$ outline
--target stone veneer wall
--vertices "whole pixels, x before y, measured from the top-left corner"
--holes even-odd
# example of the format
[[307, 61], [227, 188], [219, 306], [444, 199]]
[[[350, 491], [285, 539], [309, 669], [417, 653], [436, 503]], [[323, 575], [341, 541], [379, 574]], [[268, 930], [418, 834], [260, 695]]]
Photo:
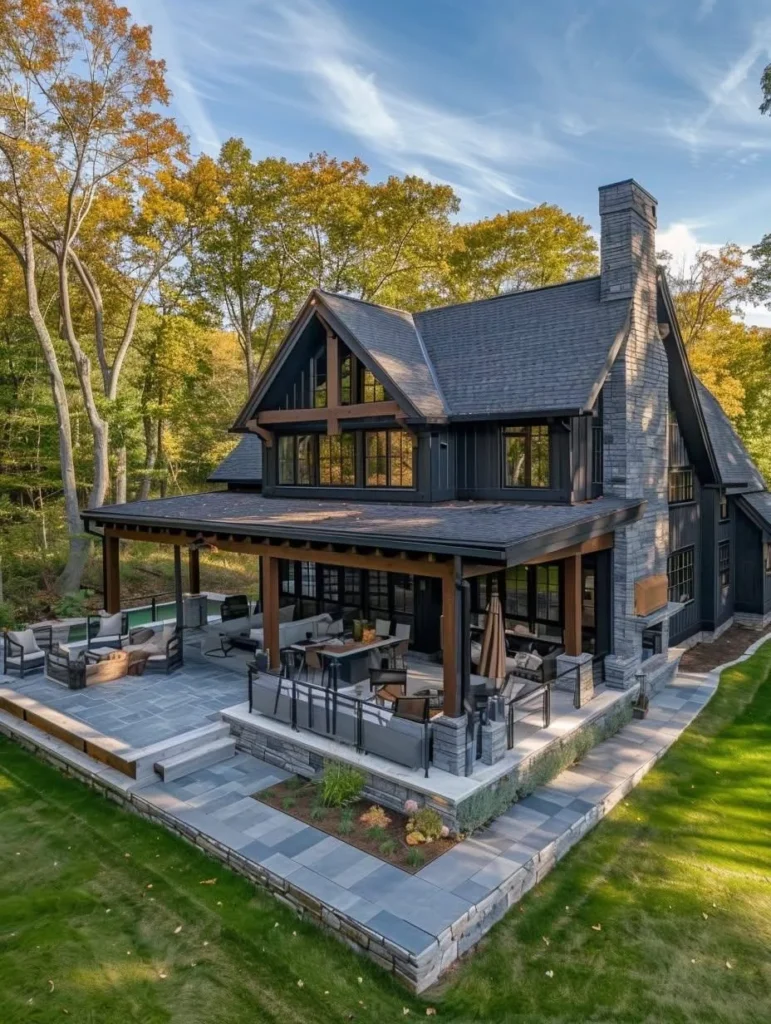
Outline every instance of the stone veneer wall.
[[[613, 654], [606, 659], [606, 680], [610, 686], [629, 688], [641, 663], [641, 625], [634, 615], [634, 591], [636, 579], [666, 572], [669, 534], [668, 484], [668, 367], [664, 347], [658, 333], [656, 304], [657, 288], [655, 248], [656, 200], [632, 180], [600, 188], [601, 238], [601, 301], [631, 300], [628, 336], [618, 355], [603, 389], [604, 494], [630, 499], [644, 499], [647, 507], [641, 520], [616, 532], [613, 560]], [[668, 623], [663, 623], [663, 649], [668, 647]]]

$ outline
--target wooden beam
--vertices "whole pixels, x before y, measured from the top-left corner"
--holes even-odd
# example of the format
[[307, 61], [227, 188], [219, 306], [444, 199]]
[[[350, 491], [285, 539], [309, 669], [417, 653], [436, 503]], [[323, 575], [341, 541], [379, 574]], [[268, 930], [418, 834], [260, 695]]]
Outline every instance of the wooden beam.
[[464, 563], [463, 568], [463, 578], [466, 579], [484, 575], [496, 574], [505, 569], [504, 565], [481, 564], [471, 563]]
[[462, 714], [459, 658], [460, 644], [460, 595], [454, 565], [451, 572], [444, 575], [442, 579], [442, 642], [444, 714], [455, 718]]
[[335, 412], [340, 408], [340, 374], [338, 337], [332, 332], [328, 330], [326, 342], [327, 403], [328, 410], [327, 425], [327, 433], [331, 436], [338, 435], [340, 431], [339, 419]]
[[614, 548], [614, 533], [607, 533], [550, 553], [542, 556], [538, 556], [521, 563], [525, 565], [532, 565], [561, 560], [577, 555], [589, 554]]
[[291, 409], [267, 410], [258, 413], [256, 425], [263, 426], [317, 422], [328, 422], [330, 417], [340, 420], [383, 418], [395, 419], [402, 411], [395, 401], [384, 401], [341, 405], [334, 407]]
[[407, 571], [415, 575], [442, 578], [452, 572], [452, 561], [431, 561], [426, 557], [402, 559], [399, 555], [367, 554], [349, 551], [317, 550], [309, 546], [309, 542], [289, 542], [278, 540], [271, 544], [261, 541], [222, 539], [212, 534], [202, 535], [200, 531], [155, 533], [114, 526], [105, 526], [105, 537], [114, 537], [119, 539], [168, 544], [188, 544], [197, 537], [221, 551], [299, 560], [348, 568], [373, 569], [388, 572], [403, 573]]
[[263, 555], [261, 561], [262, 602], [263, 616], [263, 648], [269, 651], [270, 668], [280, 668], [279, 597], [279, 566], [277, 558]]
[[565, 606], [565, 654], [573, 656], [581, 655], [582, 650], [582, 558], [580, 554], [575, 554], [566, 558], [564, 568]]
[[272, 432], [259, 425], [256, 419], [249, 419], [246, 424], [248, 431], [259, 436], [269, 448], [273, 446], [274, 436]]
[[200, 594], [201, 590], [200, 585], [200, 554], [198, 548], [190, 548], [188, 552], [189, 584], [189, 589], [191, 594]]
[[121, 611], [120, 600], [120, 541], [117, 537], [106, 534], [103, 538], [103, 594], [105, 611], [111, 614]]

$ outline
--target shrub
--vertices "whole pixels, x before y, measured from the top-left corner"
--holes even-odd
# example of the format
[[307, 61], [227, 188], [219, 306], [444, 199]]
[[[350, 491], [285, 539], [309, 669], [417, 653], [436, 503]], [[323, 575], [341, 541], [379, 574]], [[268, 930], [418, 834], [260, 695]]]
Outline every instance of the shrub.
[[394, 840], [390, 838], [388, 838], [380, 844], [379, 849], [380, 854], [385, 857], [391, 857], [396, 852], [397, 846]]
[[285, 796], [281, 802], [282, 809], [289, 810], [295, 807], [296, 803], [296, 799], [291, 796]]
[[418, 831], [412, 831], [406, 834], [406, 841], [407, 845], [412, 847], [420, 845], [426, 842], [426, 837]]
[[0, 629], [13, 629], [16, 625], [16, 618], [12, 606], [7, 602], [0, 602]]
[[312, 820], [323, 820], [327, 814], [327, 809], [322, 803], [314, 803], [310, 809], [309, 815]]
[[82, 617], [86, 615], [88, 611], [88, 600], [90, 596], [90, 592], [82, 589], [78, 591], [63, 595], [54, 606], [54, 611], [57, 617], [62, 618]]
[[417, 869], [423, 866], [425, 862], [425, 857], [422, 851], [417, 847], [413, 847], [408, 851], [406, 859], [408, 865], [413, 868]]
[[437, 811], [428, 807], [423, 807], [414, 813], [411, 817], [406, 827], [407, 834], [417, 833], [423, 836], [425, 842], [430, 842], [438, 838], [442, 835], [443, 823], [441, 817]]
[[383, 808], [377, 805], [373, 805], [359, 817], [359, 821], [366, 826], [385, 828], [392, 822], [386, 813]]
[[321, 781], [321, 800], [326, 806], [335, 807], [342, 807], [354, 802], [359, 798], [365, 782], [365, 776], [359, 770], [336, 762], [326, 762]]
[[354, 826], [353, 813], [350, 808], [346, 808], [341, 811], [337, 830], [340, 835], [350, 835], [354, 830]]
[[365, 834], [368, 839], [375, 842], [381, 843], [389, 838], [385, 829], [381, 827], [376, 826], [368, 828]]

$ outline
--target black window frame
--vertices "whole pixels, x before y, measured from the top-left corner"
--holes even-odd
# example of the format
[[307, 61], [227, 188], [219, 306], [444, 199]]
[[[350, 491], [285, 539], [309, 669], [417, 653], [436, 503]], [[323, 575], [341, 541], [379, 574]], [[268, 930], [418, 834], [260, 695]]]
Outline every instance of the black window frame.
[[[668, 595], [668, 601], [685, 605], [690, 604], [695, 598], [695, 547], [691, 545], [671, 552], [667, 561]], [[683, 601], [680, 591], [684, 582], [690, 582], [690, 596]], [[673, 573], [679, 574], [676, 582], [672, 583]]]
[[719, 541], [718, 548], [718, 579], [722, 598], [727, 597], [730, 591], [731, 579], [731, 548], [729, 540]]
[[372, 403], [388, 401], [389, 397], [388, 393], [385, 387], [375, 374], [365, 366], [361, 365], [360, 370], [359, 389], [359, 393], [362, 403]]
[[721, 490], [719, 498], [719, 521], [722, 523], [726, 522], [730, 520], [730, 512], [728, 500], [728, 496], [724, 490]]
[[771, 542], [766, 542], [764, 545], [764, 559], [765, 571], [766, 575], [771, 575]]
[[692, 503], [695, 499], [694, 476], [693, 467], [690, 462], [685, 442], [680, 431], [678, 420], [674, 411], [670, 407], [668, 422], [668, 499], [669, 505]]
[[[322, 487], [357, 487], [357, 432], [345, 431], [338, 434], [324, 434], [318, 435], [317, 449], [317, 477], [318, 485]], [[350, 478], [346, 478], [344, 472], [348, 460], [344, 448], [347, 443], [350, 438]], [[340, 479], [335, 482], [333, 468], [340, 469]], [[325, 456], [324, 449], [329, 446], [329, 458]], [[328, 479], [326, 472], [328, 468]]]
[[[363, 431], [364, 467], [363, 486], [371, 489], [384, 488], [415, 489], [414, 447], [409, 432], [401, 428], [387, 428], [389, 429]], [[409, 475], [409, 482], [403, 482], [406, 474], [401, 460], [405, 444], [410, 454]], [[382, 477], [384, 482], [370, 482], [370, 468], [373, 462], [382, 461], [383, 465], [383, 473], [378, 469], [375, 475], [378, 480]], [[397, 436], [403, 451], [395, 454], [393, 448], [393, 442]], [[371, 454], [370, 447], [373, 440], [377, 447], [376, 453]]]
[[[314, 486], [318, 477], [318, 462], [317, 435], [311, 434], [282, 434], [277, 437], [276, 478], [278, 486]], [[281, 452], [288, 447], [292, 448], [290, 452], [292, 480], [282, 478], [282, 468], [286, 466], [286, 460]], [[308, 471], [308, 480], [300, 480], [300, 467], [304, 462]], [[301, 458], [301, 442], [308, 442], [305, 451], [307, 460]]]
[[[544, 490], [551, 487], [551, 433], [549, 424], [508, 425], [501, 428], [501, 479], [503, 488], [513, 490], [529, 488]], [[524, 458], [523, 481], [514, 483], [509, 482], [508, 439], [522, 440]], [[539, 441], [545, 440], [546, 483], [533, 483], [533, 471], [534, 433]], [[538, 457], [538, 464], [543, 468], [543, 453]]]

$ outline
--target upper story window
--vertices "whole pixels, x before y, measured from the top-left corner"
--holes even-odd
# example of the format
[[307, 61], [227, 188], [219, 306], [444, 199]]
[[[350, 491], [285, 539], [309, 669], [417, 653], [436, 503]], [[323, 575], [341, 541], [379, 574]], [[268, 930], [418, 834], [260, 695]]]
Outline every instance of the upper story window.
[[342, 405], [348, 405], [353, 403], [354, 389], [354, 357], [349, 353], [341, 359], [340, 366], [340, 401]]
[[322, 347], [313, 359], [311, 365], [311, 406], [314, 408], [324, 408], [327, 404], [327, 368], [326, 347]]
[[730, 519], [728, 497], [725, 491], [720, 491], [719, 515], [720, 521], [726, 521]]
[[413, 487], [413, 452], [412, 439], [406, 430], [397, 429], [393, 430], [371, 431], [365, 432], [365, 486], [370, 487]]
[[361, 400], [363, 403], [387, 401], [387, 396], [385, 388], [370, 370], [363, 368], [362, 372], [361, 387]]
[[548, 487], [550, 483], [550, 442], [548, 425], [528, 425], [503, 428], [502, 434], [503, 446], [503, 482], [505, 487]]
[[730, 541], [723, 541], [718, 546], [718, 567], [721, 595], [724, 599], [728, 594], [730, 587]]
[[315, 448], [313, 435], [283, 435], [278, 438], [278, 483], [286, 485], [313, 485], [315, 477]]
[[694, 500], [694, 484], [693, 469], [689, 462], [687, 450], [681, 434], [675, 413], [670, 409], [668, 426], [669, 458], [668, 499], [670, 504], [689, 502]]
[[354, 433], [347, 432], [336, 435], [319, 435], [319, 483], [323, 486], [356, 486], [356, 445]]
[[764, 546], [764, 550], [765, 572], [767, 575], [771, 575], [771, 543], [766, 543]]

